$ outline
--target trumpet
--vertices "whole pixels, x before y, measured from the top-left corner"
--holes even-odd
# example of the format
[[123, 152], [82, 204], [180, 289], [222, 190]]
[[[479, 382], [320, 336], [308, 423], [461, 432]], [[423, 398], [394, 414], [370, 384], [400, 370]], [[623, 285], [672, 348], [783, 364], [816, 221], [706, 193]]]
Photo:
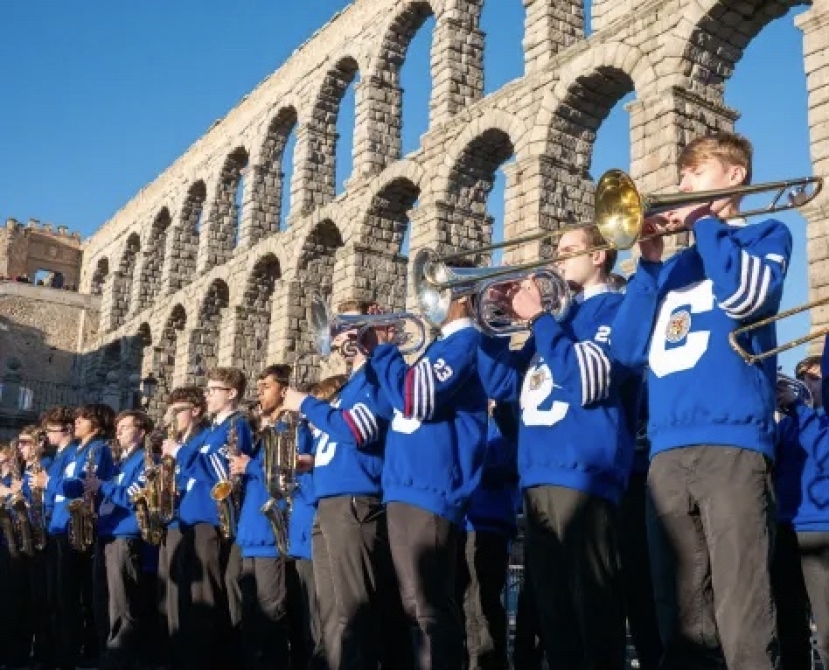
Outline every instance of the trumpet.
[[787, 390], [793, 395], [795, 399], [809, 407], [814, 407], [814, 402], [813, 397], [811, 392], [804, 382], [778, 371], [777, 376], [777, 389]]
[[[316, 294], [312, 299], [311, 326], [316, 348], [320, 355], [327, 356], [333, 351], [340, 348], [344, 356], [353, 357], [356, 352], [367, 354], [365, 338], [373, 328], [389, 328], [394, 330], [393, 342], [403, 355], [417, 351], [426, 343], [426, 332], [423, 323], [416, 315], [404, 312], [383, 314], [369, 314], [365, 315], [353, 314], [332, 315], [331, 310], [327, 302]], [[341, 347], [337, 347], [332, 343], [340, 334], [357, 329], [356, 338], [347, 340]], [[414, 333], [407, 331], [406, 324], [414, 325]]]

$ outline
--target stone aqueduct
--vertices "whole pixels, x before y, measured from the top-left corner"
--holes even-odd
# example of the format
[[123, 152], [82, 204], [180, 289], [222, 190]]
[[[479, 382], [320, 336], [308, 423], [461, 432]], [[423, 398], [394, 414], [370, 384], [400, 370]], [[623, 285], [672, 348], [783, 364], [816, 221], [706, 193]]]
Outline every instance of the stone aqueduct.
[[[306, 316], [309, 286], [320, 285], [337, 301], [348, 297], [375, 298], [392, 307], [404, 306], [407, 262], [401, 247], [408, 226], [411, 252], [421, 247], [468, 248], [487, 242], [493, 229], [485, 204], [496, 170], [503, 165], [506, 176], [504, 234], [507, 238], [585, 218], [592, 203], [591, 155], [597, 130], [614, 105], [631, 90], [636, 98], [630, 105], [631, 174], [646, 190], [659, 190], [675, 184], [674, 158], [688, 139], [707, 130], [732, 128], [738, 113], [724, 105], [723, 89], [748, 43], [770, 22], [798, 3], [785, 0], [593, 0], [590, 35], [585, 37], [583, 0], [525, 0], [525, 75], [485, 98], [483, 91], [483, 35], [478, 26], [483, 2], [521, 2], [517, 0], [357, 0], [310, 39], [155, 180], [144, 188], [92, 237], [85, 250], [81, 290], [102, 294], [101, 324], [96, 339], [86, 344], [85, 382], [92, 387], [116, 376], [123, 382], [153, 369], [166, 387], [200, 379], [213, 364], [239, 365], [251, 374], [266, 362], [289, 360], [310, 347]], [[803, 33], [813, 173], [829, 176], [829, 0], [818, 0], [796, 22]], [[431, 57], [430, 124], [417, 151], [402, 157], [400, 69], [411, 40], [429, 16], [435, 17]], [[336, 122], [343, 94], [358, 72], [352, 172], [343, 194], [335, 197]], [[811, 293], [820, 294], [829, 275], [829, 192], [808, 209]], [[284, 184], [281, 161], [289, 133], [296, 132], [292, 180]], [[282, 188], [291, 191], [287, 225], [279, 229]], [[544, 252], [530, 245], [511, 254], [514, 259]], [[240, 213], [234, 196], [241, 174], [245, 181]]]

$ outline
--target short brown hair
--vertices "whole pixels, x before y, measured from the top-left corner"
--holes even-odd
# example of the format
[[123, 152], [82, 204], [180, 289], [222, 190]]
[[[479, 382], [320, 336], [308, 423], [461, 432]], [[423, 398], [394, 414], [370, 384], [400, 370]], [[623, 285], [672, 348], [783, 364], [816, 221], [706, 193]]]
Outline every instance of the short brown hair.
[[99, 437], [107, 438], [112, 437], [114, 430], [114, 424], [115, 412], [110, 406], [102, 403], [90, 403], [77, 408], [74, 413], [74, 418], [85, 418], [89, 420], [97, 431]]
[[347, 312], [356, 312], [363, 315], [368, 314], [371, 307], [377, 303], [375, 303], [368, 301], [349, 299], [340, 302], [337, 306], [337, 313], [340, 314]]
[[285, 364], [273, 364], [268, 366], [258, 375], [257, 379], [261, 381], [270, 376], [274, 378], [279, 383], [283, 385], [289, 385], [292, 371], [292, 366]]
[[239, 400], [244, 396], [247, 382], [245, 374], [239, 368], [229, 367], [216, 367], [209, 371], [207, 376], [208, 380], [220, 382], [236, 390]]
[[[597, 226], [592, 225], [583, 228], [587, 239], [587, 244], [588, 248], [606, 246], [606, 242]], [[617, 249], [605, 249], [605, 260], [601, 268], [603, 275], [608, 276], [616, 264], [618, 253]]]
[[726, 165], [744, 167], [746, 174], [743, 184], [751, 184], [752, 168], [753, 148], [751, 142], [739, 134], [728, 132], [720, 132], [713, 134], [696, 138], [684, 147], [678, 158], [677, 165], [680, 171], [697, 166], [701, 161], [714, 158]]
[[74, 416], [72, 409], [66, 406], [54, 406], [45, 413], [41, 419], [41, 425], [45, 427], [48, 424], [66, 426], [73, 426]]
[[809, 370], [815, 366], [820, 367], [821, 363], [821, 356], [813, 355], [814, 356], [809, 356], [799, 362], [795, 369], [795, 376], [798, 380], [802, 381]]
[[137, 410], [126, 410], [119, 413], [115, 418], [114, 422], [116, 426], [122, 420], [126, 418], [132, 418], [136, 427], [145, 432], [148, 433], [152, 431], [154, 425], [151, 419], [144, 412]]
[[32, 438], [36, 442], [41, 438], [42, 432], [40, 427], [36, 425], [27, 425], [18, 431], [18, 435], [24, 435]]
[[203, 390], [198, 387], [192, 386], [185, 386], [173, 389], [169, 395], [167, 401], [168, 406], [180, 402], [192, 405], [195, 408], [199, 408], [201, 416], [206, 415], [206, 402]]
[[316, 398], [323, 400], [328, 400], [344, 386], [348, 379], [347, 375], [340, 374], [327, 377], [310, 388], [309, 394]]

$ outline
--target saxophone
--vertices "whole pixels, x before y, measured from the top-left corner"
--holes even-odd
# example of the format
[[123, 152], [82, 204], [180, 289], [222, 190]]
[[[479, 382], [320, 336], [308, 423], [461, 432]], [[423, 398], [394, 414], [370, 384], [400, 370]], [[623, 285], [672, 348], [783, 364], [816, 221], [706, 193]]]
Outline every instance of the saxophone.
[[[230, 540], [236, 537], [238, 517], [240, 505], [241, 481], [239, 477], [234, 474], [228, 479], [219, 480], [211, 489], [211, 497], [217, 506], [220, 531], [223, 538]], [[231, 416], [226, 445], [228, 459], [239, 455], [238, 440], [238, 435], [235, 422], [235, 416]]]
[[138, 526], [143, 540], [150, 545], [157, 546], [161, 543], [163, 537], [164, 529], [160, 514], [160, 469], [156, 466], [153, 455], [153, 434], [148, 434], [144, 440], [144, 486], [130, 495], [130, 501], [134, 507]]
[[[35, 552], [33, 529], [29, 515], [29, 505], [22, 491], [19, 490], [9, 496], [6, 503], [13, 523], [14, 530], [19, 540], [19, 549], [25, 556], [33, 556]], [[16, 453], [12, 458], [10, 463], [12, 482], [21, 483], [21, 475], [20, 462]]]
[[[35, 549], [40, 551], [45, 548], [47, 541], [47, 522], [45, 510], [44, 496], [45, 492], [43, 488], [31, 486], [30, 516], [34, 539]], [[38, 439], [38, 449], [33, 462], [30, 468], [30, 474], [33, 479], [42, 472], [43, 468], [41, 460], [43, 456], [47, 442], [46, 433], [40, 432]]]
[[[162, 524], [167, 525], [175, 518], [177, 493], [175, 473], [176, 473], [176, 459], [168, 455], [162, 455], [158, 467], [159, 474], [157, 478], [158, 487], [159, 517]], [[178, 435], [174, 426], [171, 422], [166, 428], [166, 438], [177, 442]]]
[[[95, 509], [95, 493], [85, 491], [82, 497], [71, 500], [67, 506], [70, 518], [68, 528], [68, 540], [71, 547], [76, 551], [85, 552], [94, 545], [95, 535], [95, 524], [97, 515]], [[95, 459], [99, 450], [93, 445], [88, 452], [84, 467], [85, 477], [91, 477], [95, 472]]]
[[[274, 426], [264, 428], [261, 434], [261, 447], [264, 451], [264, 470], [266, 486], [270, 497], [259, 510], [266, 516], [270, 524], [280, 554], [284, 556], [288, 554], [288, 519], [293, 495], [297, 489], [296, 472], [298, 423], [296, 413], [285, 410], [277, 421], [287, 427], [285, 431], [276, 431]], [[285, 501], [285, 505], [280, 506], [280, 501]]]
[[0, 528], [8, 550], [9, 555], [13, 558], [17, 558], [19, 554], [18, 541], [15, 531], [15, 526], [14, 519], [9, 508], [7, 506], [7, 499], [0, 499]]

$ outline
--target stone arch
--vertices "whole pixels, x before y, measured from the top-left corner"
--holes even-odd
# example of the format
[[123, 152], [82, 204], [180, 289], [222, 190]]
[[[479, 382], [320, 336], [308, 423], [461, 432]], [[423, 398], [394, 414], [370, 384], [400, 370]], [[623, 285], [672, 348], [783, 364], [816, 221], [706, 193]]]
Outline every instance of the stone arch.
[[132, 233], [128, 238], [112, 283], [112, 300], [110, 306], [110, 329], [117, 329], [123, 324], [130, 310], [130, 306], [136, 261], [141, 249], [139, 233]]
[[222, 325], [229, 303], [229, 289], [227, 283], [220, 279], [216, 279], [209, 286], [200, 306], [195, 326], [191, 331], [189, 346], [187, 377], [193, 384], [205, 384], [207, 372], [218, 365]]
[[150, 372], [154, 364], [152, 349], [153, 340], [150, 325], [146, 322], [142, 322], [134, 333], [125, 337], [123, 344], [124, 351], [123, 370], [121, 377], [125, 397], [130, 398], [130, 405], [134, 407], [140, 406], [141, 397], [140, 380], [144, 374]]
[[205, 182], [197, 179], [189, 188], [183, 204], [177, 225], [172, 228], [169, 235], [169, 243], [164, 271], [166, 274], [163, 282], [165, 294], [173, 294], [194, 278], [199, 247], [200, 223], [204, 214], [204, 205], [207, 193]]
[[205, 233], [205, 239], [201, 242], [199, 250], [200, 256], [198, 267], [202, 272], [227, 262], [240, 240], [241, 229], [240, 213], [236, 199], [236, 193], [248, 165], [249, 159], [247, 150], [242, 146], [238, 146], [229, 153], [223, 165], [218, 181], [208, 217]]
[[175, 387], [175, 380], [177, 375], [176, 362], [179, 358], [178, 353], [180, 346], [180, 335], [184, 331], [187, 321], [187, 312], [181, 304], [174, 305], [165, 321], [154, 350], [153, 365], [153, 372], [158, 380], [158, 389], [150, 405], [151, 415], [160, 416], [170, 391]]
[[144, 248], [141, 273], [135, 303], [135, 312], [137, 313], [150, 306], [159, 294], [161, 287], [168, 233], [171, 223], [171, 216], [167, 207], [163, 207], [156, 216], [149, 231]]
[[279, 260], [273, 253], [267, 253], [255, 262], [246, 282], [241, 304], [235, 308], [236, 325], [233, 348], [233, 365], [242, 369], [249, 379], [253, 379], [263, 366], [267, 356], [271, 330], [274, 296], [277, 284], [281, 277], [281, 268]]
[[406, 0], [401, 6], [383, 32], [380, 51], [366, 80], [367, 132], [369, 146], [371, 170], [375, 172], [379, 171], [402, 156], [403, 92], [400, 82], [400, 73], [412, 40], [431, 16], [435, 16], [435, 0]]
[[105, 285], [109, 275], [109, 261], [107, 257], [103, 257], [98, 260], [91, 278], [90, 291], [91, 295], [102, 295]]
[[283, 190], [288, 186], [285, 182], [285, 175], [282, 168], [285, 150], [291, 135], [297, 130], [298, 117], [296, 107], [288, 106], [280, 109], [270, 123], [258, 157], [258, 162], [253, 166], [251, 186], [251, 215], [244, 222], [249, 224], [249, 230], [243, 231], [243, 236], [253, 244], [269, 235], [279, 231], [282, 214]]
[[674, 84], [685, 86], [699, 95], [715, 101], [722, 101], [726, 82], [732, 74], [746, 47], [763, 28], [773, 20], [782, 16], [792, 7], [809, 3], [798, 0], [759, 0], [755, 2], [741, 2], [737, 0], [702, 0], [685, 7], [679, 21], [666, 42], [665, 59], [670, 65], [670, 72], [679, 72], [684, 80]]

